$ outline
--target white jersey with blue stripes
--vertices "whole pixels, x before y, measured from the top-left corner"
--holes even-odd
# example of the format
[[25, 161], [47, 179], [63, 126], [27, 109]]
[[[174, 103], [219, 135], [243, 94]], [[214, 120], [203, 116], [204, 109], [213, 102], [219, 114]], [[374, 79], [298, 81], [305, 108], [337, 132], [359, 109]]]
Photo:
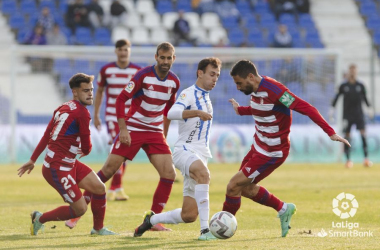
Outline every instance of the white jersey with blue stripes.
[[[212, 158], [212, 156], [209, 148], [210, 132], [212, 123], [212, 119], [207, 121], [203, 121], [198, 116], [193, 118], [183, 119], [178, 121], [179, 123], [178, 132], [179, 130], [179, 137], [175, 145], [175, 149], [191, 150], [196, 152], [208, 158]], [[213, 110], [210, 98], [208, 92], [194, 84], [190, 87], [182, 91], [174, 105], [179, 105], [185, 110], [201, 110], [210, 114], [213, 115]]]

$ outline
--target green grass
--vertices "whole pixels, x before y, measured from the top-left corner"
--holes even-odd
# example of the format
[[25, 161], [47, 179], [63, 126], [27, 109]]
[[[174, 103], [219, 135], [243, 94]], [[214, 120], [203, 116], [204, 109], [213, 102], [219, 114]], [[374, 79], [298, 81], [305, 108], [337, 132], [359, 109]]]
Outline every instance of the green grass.
[[[31, 174], [20, 178], [16, 175], [18, 166], [0, 165], [0, 223], [0, 249], [379, 249], [380, 230], [379, 223], [380, 192], [379, 183], [380, 168], [378, 164], [368, 170], [357, 164], [352, 170], [345, 170], [341, 164], [285, 164], [260, 184], [282, 200], [295, 203], [298, 209], [297, 213], [292, 220], [292, 228], [286, 238], [281, 238], [280, 223], [273, 209], [255, 203], [250, 200], [242, 199], [242, 206], [236, 216], [238, 221], [238, 230], [232, 239], [209, 242], [200, 242], [196, 240], [199, 234], [199, 220], [191, 224], [169, 225], [173, 232], [146, 232], [142, 238], [132, 238], [134, 228], [141, 223], [144, 211], [150, 209], [152, 197], [158, 181], [158, 175], [150, 164], [135, 164], [131, 163], [124, 177], [130, 199], [126, 202], [108, 202], [105, 225], [122, 235], [102, 237], [89, 235], [92, 225], [91, 208], [85, 214], [75, 229], [71, 230], [65, 227], [63, 222], [46, 222], [45, 231], [37, 236], [31, 236], [29, 231], [31, 211], [36, 210], [43, 212], [64, 204], [59, 195], [44, 180], [41, 173], [41, 167], [37, 167]], [[374, 238], [332, 237], [321, 238], [316, 236], [323, 227], [326, 232], [332, 229], [332, 222], [342, 222], [332, 211], [332, 199], [342, 192], [354, 193], [359, 204], [359, 208], [354, 218], [347, 220], [351, 222], [358, 222], [360, 231], [372, 230]], [[238, 168], [237, 164], [210, 164], [211, 178], [210, 195], [211, 215], [222, 209], [226, 185]], [[182, 206], [182, 176], [178, 173], [180, 182], [174, 184], [171, 196], [164, 212]], [[100, 169], [101, 165], [92, 165], [95, 170]], [[304, 233], [311, 230], [311, 234]]]

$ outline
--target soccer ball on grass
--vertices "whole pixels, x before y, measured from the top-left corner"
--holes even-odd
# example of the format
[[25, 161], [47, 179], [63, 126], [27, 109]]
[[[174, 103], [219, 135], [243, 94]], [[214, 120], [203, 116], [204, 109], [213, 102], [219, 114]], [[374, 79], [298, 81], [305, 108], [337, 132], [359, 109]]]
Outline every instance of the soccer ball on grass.
[[209, 225], [211, 233], [216, 237], [220, 239], [227, 239], [233, 236], [235, 233], [237, 229], [237, 221], [235, 217], [235, 216], [230, 213], [225, 211], [221, 211], [213, 215], [210, 221], [210, 225]]

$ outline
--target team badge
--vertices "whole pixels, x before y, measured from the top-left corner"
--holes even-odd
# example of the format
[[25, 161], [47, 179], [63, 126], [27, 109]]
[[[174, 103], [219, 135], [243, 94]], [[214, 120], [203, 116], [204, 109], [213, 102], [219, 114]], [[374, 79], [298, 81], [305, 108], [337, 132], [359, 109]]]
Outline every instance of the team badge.
[[134, 82], [132, 81], [130, 82], [129, 82], [125, 88], [125, 90], [129, 93], [131, 93], [135, 86]]
[[286, 91], [285, 91], [283, 95], [280, 97], [279, 101], [287, 107], [289, 108], [292, 103], [294, 102], [295, 98], [292, 96]]
[[185, 92], [184, 94], [183, 92], [180, 96], [181, 101], [182, 100], [185, 100], [186, 96]]

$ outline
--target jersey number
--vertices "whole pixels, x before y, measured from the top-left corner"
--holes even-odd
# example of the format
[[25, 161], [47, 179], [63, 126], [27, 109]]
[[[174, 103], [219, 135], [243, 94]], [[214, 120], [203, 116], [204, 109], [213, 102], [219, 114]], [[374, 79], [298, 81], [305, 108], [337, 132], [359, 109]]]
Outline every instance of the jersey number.
[[66, 176], [68, 177], [63, 177], [61, 180], [61, 182], [63, 185], [65, 189], [66, 190], [70, 188], [71, 186], [71, 184], [69, 184], [69, 181], [71, 181], [73, 185], [76, 185], [76, 182], [71, 175]]
[[59, 110], [55, 115], [54, 120], [57, 121], [57, 120], [59, 121], [57, 126], [55, 128], [53, 133], [52, 140], [56, 140], [61, 129], [62, 129], [63, 125], [68, 117], [70, 115], [67, 113], [60, 114]]

